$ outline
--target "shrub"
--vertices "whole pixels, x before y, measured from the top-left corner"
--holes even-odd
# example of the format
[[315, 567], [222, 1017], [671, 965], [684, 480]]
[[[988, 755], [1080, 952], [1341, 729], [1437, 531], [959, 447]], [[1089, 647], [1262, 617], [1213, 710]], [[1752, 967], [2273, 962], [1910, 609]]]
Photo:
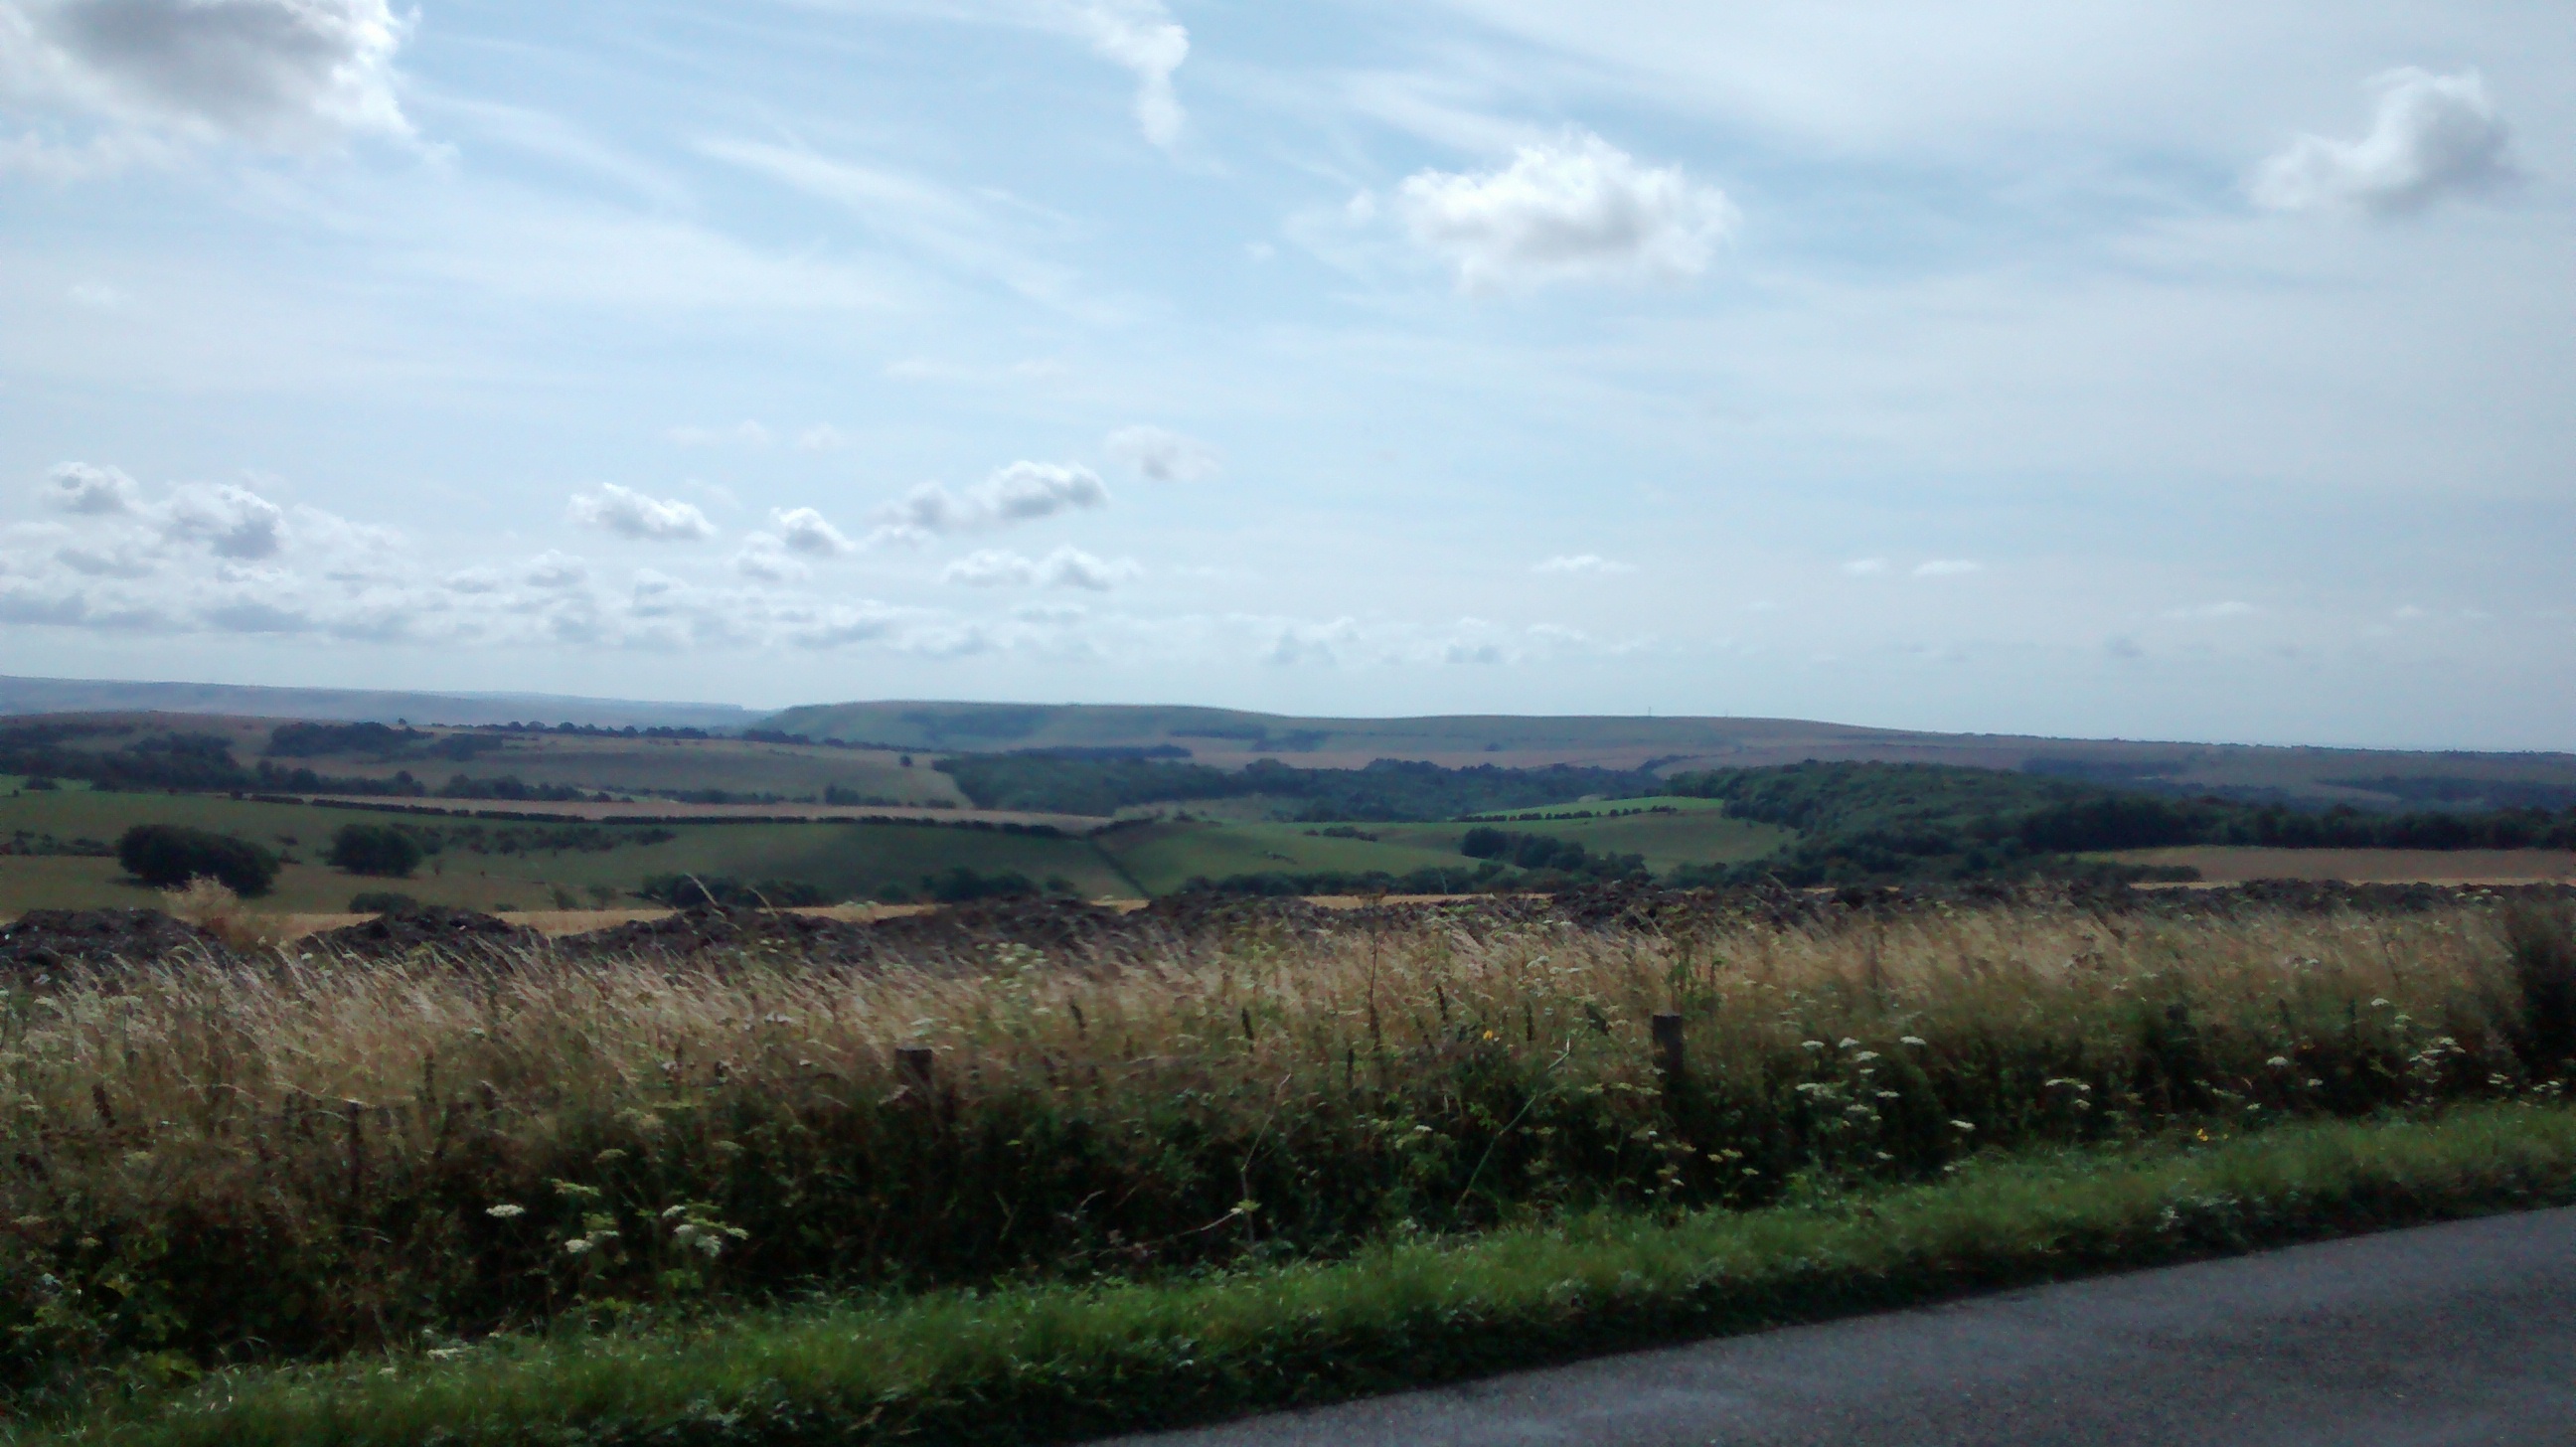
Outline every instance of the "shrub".
[[149, 824], [130, 827], [118, 842], [118, 860], [133, 877], [159, 888], [181, 888], [197, 877], [213, 878], [242, 897], [255, 897], [267, 893], [280, 865], [272, 852], [248, 840], [183, 826]]
[[393, 891], [363, 891], [353, 896], [348, 904], [351, 913], [390, 915], [415, 912], [421, 908], [420, 901], [404, 893]]
[[832, 902], [826, 890], [806, 882], [770, 879], [747, 885], [728, 876], [676, 874], [648, 877], [637, 890], [640, 898], [681, 909], [711, 905], [729, 908], [796, 908], [818, 906]]
[[1009, 898], [1033, 896], [1039, 893], [1039, 887], [1022, 874], [1012, 870], [986, 876], [961, 864], [940, 875], [923, 877], [923, 891], [933, 900], [943, 903], [960, 903], [992, 898]]
[[424, 855], [420, 844], [407, 833], [391, 825], [351, 823], [342, 827], [335, 836], [326, 857], [331, 865], [353, 874], [394, 878], [409, 877]]

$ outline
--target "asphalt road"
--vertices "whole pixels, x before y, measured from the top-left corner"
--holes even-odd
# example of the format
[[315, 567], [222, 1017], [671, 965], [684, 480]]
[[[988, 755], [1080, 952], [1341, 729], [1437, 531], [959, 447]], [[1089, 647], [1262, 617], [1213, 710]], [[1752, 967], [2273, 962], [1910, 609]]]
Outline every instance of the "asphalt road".
[[1443, 1447], [1447, 1444], [1585, 1444], [1589, 1447], [1897, 1447], [1955, 1444], [2259, 1447], [2452, 1447], [2456, 1444], [2576, 1445], [2576, 1211], [2561, 1210], [2461, 1223], [1973, 1299], [1936, 1307], [1607, 1358], [1562, 1368], [1195, 1431], [1124, 1440], [1139, 1447]]

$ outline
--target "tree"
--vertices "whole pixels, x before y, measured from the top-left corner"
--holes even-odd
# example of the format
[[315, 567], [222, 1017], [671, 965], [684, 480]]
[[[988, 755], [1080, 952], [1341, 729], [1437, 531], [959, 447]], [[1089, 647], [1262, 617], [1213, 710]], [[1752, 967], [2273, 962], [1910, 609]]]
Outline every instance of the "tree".
[[353, 823], [339, 829], [326, 856], [329, 863], [349, 873], [390, 878], [409, 877], [424, 856], [420, 844], [407, 833], [393, 826]]
[[181, 888], [197, 877], [212, 877], [243, 898], [255, 897], [268, 892], [280, 865], [275, 855], [263, 847], [243, 839], [182, 826], [149, 824], [130, 827], [120, 839], [117, 858], [131, 875], [158, 888]]

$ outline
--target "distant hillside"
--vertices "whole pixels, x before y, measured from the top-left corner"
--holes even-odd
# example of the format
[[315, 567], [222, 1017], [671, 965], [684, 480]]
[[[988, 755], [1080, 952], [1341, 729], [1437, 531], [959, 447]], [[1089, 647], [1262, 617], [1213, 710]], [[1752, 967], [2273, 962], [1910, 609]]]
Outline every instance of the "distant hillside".
[[793, 734], [927, 751], [1144, 750], [1226, 769], [1271, 757], [1306, 768], [1357, 768], [1377, 758], [1528, 768], [1562, 764], [1667, 772], [1821, 762], [1906, 762], [2006, 769], [2177, 795], [2216, 793], [2239, 799], [2375, 808], [2563, 807], [2576, 799], [2576, 755], [2397, 751], [1925, 733], [1793, 720], [1719, 717], [1443, 716], [1397, 719], [1307, 718], [1198, 707], [1103, 705], [1025, 705], [893, 701], [801, 706], [769, 717], [759, 726]]
[[269, 719], [468, 725], [525, 721], [623, 727], [687, 727], [735, 732], [756, 722], [758, 713], [731, 705], [610, 700], [528, 693], [438, 693], [0, 677], [0, 715], [55, 713], [156, 713], [242, 716]]

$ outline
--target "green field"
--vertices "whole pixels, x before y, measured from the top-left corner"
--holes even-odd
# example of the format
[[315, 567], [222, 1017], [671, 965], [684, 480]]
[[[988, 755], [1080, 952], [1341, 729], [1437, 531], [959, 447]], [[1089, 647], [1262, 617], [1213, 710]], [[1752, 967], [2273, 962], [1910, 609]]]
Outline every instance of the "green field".
[[[423, 729], [427, 738], [390, 756], [360, 751], [272, 759], [283, 768], [307, 767], [329, 778], [389, 780], [404, 772], [435, 788], [460, 772], [478, 781], [509, 776], [532, 785], [569, 785], [593, 792], [645, 794], [711, 790], [795, 799], [820, 797], [830, 787], [889, 804], [965, 804], [952, 778], [932, 768], [927, 754], [907, 768], [898, 752], [762, 742], [738, 738], [692, 739]], [[244, 767], [257, 767], [282, 719], [122, 715], [100, 717], [114, 730], [64, 739], [61, 746], [77, 752], [114, 752], [152, 735], [174, 732], [221, 737]], [[468, 760], [437, 756], [435, 747], [461, 734], [479, 747]]]
[[[1477, 825], [1456, 822], [1338, 826], [1273, 822], [1163, 822], [1102, 835], [1100, 845], [1149, 893], [1179, 889], [1189, 878], [1268, 873], [1406, 873], [1425, 868], [1455, 868], [1473, 863], [1459, 853], [1465, 834]], [[1643, 854], [1650, 869], [1662, 872], [1684, 863], [1733, 863], [1762, 856], [1794, 836], [1786, 829], [1727, 818], [1718, 804], [1707, 800], [1660, 798], [1565, 806], [1522, 812], [1537, 817], [1494, 825], [1505, 830], [1570, 839], [1599, 854]], [[1584, 819], [1571, 815], [1660, 808], [1677, 811]], [[1375, 839], [1336, 837], [1322, 831], [1345, 826]]]
[[[1130, 897], [1175, 891], [1192, 878], [1274, 873], [1389, 873], [1466, 865], [1458, 845], [1471, 824], [1445, 823], [1342, 826], [1268, 822], [1163, 821], [1111, 831], [1095, 841], [963, 828], [841, 823], [688, 823], [660, 826], [676, 838], [609, 849], [504, 848], [506, 834], [541, 840], [577, 827], [237, 800], [222, 795], [119, 793], [67, 788], [54, 792], [0, 794], [0, 838], [110, 846], [132, 824], [169, 822], [247, 838], [274, 849], [289, 861], [260, 910], [301, 913], [340, 911], [358, 891], [393, 887], [428, 902], [484, 908], [556, 908], [558, 888], [585, 904], [629, 897], [648, 876], [680, 874], [810, 882], [838, 899], [873, 897], [891, 885], [917, 891], [923, 876], [963, 867], [988, 875], [1015, 871], [1038, 883], [1059, 877], [1087, 897]], [[1553, 817], [1496, 826], [1572, 839], [1599, 853], [1639, 853], [1659, 873], [1682, 863], [1732, 862], [1759, 856], [1790, 836], [1781, 829], [1727, 818], [1706, 800], [1673, 799], [1570, 806], [1540, 812]], [[127, 880], [113, 858], [0, 855], [0, 914], [38, 907], [138, 906], [156, 902], [151, 890]], [[479, 826], [487, 838], [482, 852], [452, 845], [399, 883], [348, 875], [319, 863], [333, 833], [346, 823], [392, 819], [452, 832]], [[1680, 812], [1584, 819], [1568, 813], [1657, 806]], [[1328, 836], [1333, 827], [1354, 828], [1374, 839]], [[599, 826], [610, 837], [634, 837], [630, 826]]]
[[[331, 835], [345, 823], [405, 818], [390, 813], [232, 800], [224, 796], [66, 792], [0, 795], [0, 841], [27, 833], [110, 844], [138, 822], [183, 824], [252, 839], [291, 858], [272, 893], [254, 904], [259, 910], [300, 913], [340, 911], [356, 891], [394, 888], [428, 902], [474, 907], [552, 908], [556, 887], [589, 904], [601, 889], [626, 897], [649, 876], [688, 873], [742, 880], [785, 879], [814, 884], [837, 898], [863, 898], [892, 885], [918, 890], [922, 877], [962, 866], [987, 874], [1018, 872], [1037, 882], [1060, 876], [1085, 896], [1121, 896], [1135, 892], [1088, 841], [963, 828], [841, 823], [713, 823], [667, 825], [668, 841], [603, 850], [556, 849], [498, 852], [504, 830], [544, 837], [570, 826], [420, 817], [412, 822], [451, 831], [479, 824], [494, 847], [480, 853], [451, 846], [402, 882], [356, 877], [318, 863]], [[112, 858], [0, 856], [0, 914], [40, 907], [124, 907], [156, 904], [153, 891], [128, 881]]]

